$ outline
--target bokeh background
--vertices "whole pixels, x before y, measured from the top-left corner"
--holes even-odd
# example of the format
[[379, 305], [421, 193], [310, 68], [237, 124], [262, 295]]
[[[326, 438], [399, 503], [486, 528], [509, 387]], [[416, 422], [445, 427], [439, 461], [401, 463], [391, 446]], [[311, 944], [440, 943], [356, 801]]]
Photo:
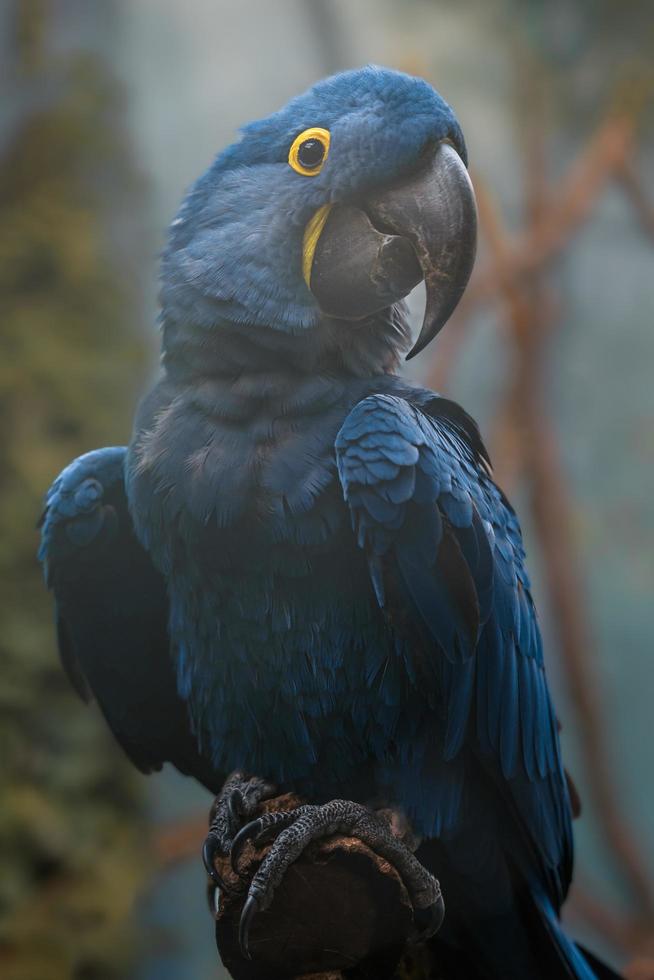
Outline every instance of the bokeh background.
[[523, 521], [568, 763], [585, 804], [577, 826], [577, 880], [567, 913], [572, 929], [636, 979], [654, 978], [654, 647], [654, 14], [649, 0], [113, 0], [4, 0], [0, 5], [0, 503], [0, 975], [6, 980], [157, 980], [220, 977], [198, 855], [209, 798], [171, 770], [146, 780], [130, 769], [94, 709], [77, 702], [57, 664], [50, 606], [35, 559], [36, 523], [43, 491], [62, 466], [83, 450], [127, 441], [135, 402], [157, 370], [156, 301], [157, 255], [183, 190], [245, 121], [266, 114], [324, 74], [372, 61], [424, 75], [453, 103], [466, 133], [480, 206], [481, 244], [476, 273], [459, 313], [414, 370], [418, 377], [457, 399], [479, 420], [502, 484], [515, 501]]

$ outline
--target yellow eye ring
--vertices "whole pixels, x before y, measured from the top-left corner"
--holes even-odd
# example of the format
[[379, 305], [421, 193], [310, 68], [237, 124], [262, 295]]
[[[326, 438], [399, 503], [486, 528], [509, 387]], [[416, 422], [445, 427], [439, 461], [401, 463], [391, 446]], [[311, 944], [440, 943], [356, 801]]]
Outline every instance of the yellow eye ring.
[[317, 127], [312, 127], [305, 130], [295, 138], [289, 150], [288, 163], [297, 173], [307, 176], [315, 176], [320, 172], [327, 158], [330, 144], [330, 134], [328, 130]]

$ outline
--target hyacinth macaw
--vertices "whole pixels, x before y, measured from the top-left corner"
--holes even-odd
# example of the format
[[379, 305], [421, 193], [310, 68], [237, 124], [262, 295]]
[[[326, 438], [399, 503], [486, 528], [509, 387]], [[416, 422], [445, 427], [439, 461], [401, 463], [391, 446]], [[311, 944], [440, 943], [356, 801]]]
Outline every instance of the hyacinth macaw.
[[[171, 227], [161, 274], [162, 376], [138, 409], [131, 445], [93, 451], [72, 462], [51, 485], [43, 518], [41, 555], [55, 599], [59, 647], [65, 668], [80, 695], [95, 697], [115, 735], [134, 763], [146, 773], [169, 761], [219, 795], [205, 852], [208, 866], [217, 847], [237, 854], [246, 838], [284, 828], [250, 888], [242, 919], [243, 948], [255, 912], [270, 902], [276, 882], [309, 840], [338, 830], [360, 836], [396, 865], [413, 901], [417, 929], [436, 940], [465, 978], [590, 978], [599, 975], [562, 929], [558, 917], [573, 871], [570, 803], [518, 521], [497, 485], [476, 424], [456, 403], [398, 377], [397, 368], [411, 341], [403, 297], [423, 278], [427, 289], [424, 322], [412, 355], [424, 347], [445, 323], [466, 286], [475, 256], [476, 214], [463, 136], [453, 110], [425, 81], [376, 66], [328, 77], [266, 119], [248, 125], [191, 189]], [[311, 802], [299, 811], [250, 822], [254, 804], [273, 788], [294, 790]], [[395, 807], [422, 843], [415, 854], [375, 811]]]

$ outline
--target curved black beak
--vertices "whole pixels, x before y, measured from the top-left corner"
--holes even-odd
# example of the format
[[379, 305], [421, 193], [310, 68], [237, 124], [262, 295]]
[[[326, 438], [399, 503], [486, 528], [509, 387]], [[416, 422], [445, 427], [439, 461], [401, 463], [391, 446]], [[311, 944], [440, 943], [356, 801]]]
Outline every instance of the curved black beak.
[[435, 337], [452, 313], [464, 292], [474, 264], [477, 220], [474, 192], [465, 166], [455, 149], [449, 143], [439, 143], [424, 167], [400, 181], [367, 196], [355, 205], [334, 205], [323, 220], [322, 229], [312, 237], [308, 284], [322, 310], [328, 315], [348, 319], [358, 319], [383, 309], [402, 298], [423, 278], [426, 286], [426, 306], [421, 332], [407, 359], [416, 355]]

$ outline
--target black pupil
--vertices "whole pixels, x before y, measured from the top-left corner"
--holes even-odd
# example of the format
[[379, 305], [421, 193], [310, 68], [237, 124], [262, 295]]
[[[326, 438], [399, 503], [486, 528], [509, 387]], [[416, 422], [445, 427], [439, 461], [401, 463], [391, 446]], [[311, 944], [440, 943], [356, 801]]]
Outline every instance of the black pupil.
[[321, 141], [313, 137], [302, 142], [299, 147], [298, 154], [298, 159], [302, 166], [311, 169], [316, 167], [322, 162], [324, 155], [324, 147]]

